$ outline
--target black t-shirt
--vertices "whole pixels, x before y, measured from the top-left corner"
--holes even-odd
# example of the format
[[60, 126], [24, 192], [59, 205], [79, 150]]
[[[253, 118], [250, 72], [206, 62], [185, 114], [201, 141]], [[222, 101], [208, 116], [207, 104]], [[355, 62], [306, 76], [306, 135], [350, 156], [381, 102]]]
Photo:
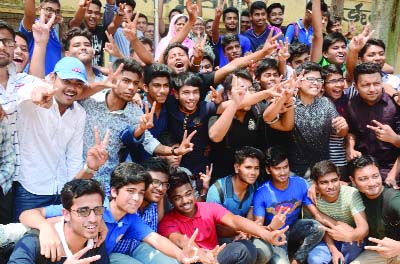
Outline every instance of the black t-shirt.
[[105, 35], [106, 28], [102, 25], [97, 25], [95, 29], [94, 30], [90, 30], [86, 27], [84, 23], [82, 23], [80, 27], [82, 29], [86, 29], [90, 31], [92, 35], [92, 47], [94, 51], [94, 57], [92, 61], [93, 66], [102, 66], [104, 65], [103, 61], [104, 55], [103, 47], [104, 48], [106, 40], [106, 33]]

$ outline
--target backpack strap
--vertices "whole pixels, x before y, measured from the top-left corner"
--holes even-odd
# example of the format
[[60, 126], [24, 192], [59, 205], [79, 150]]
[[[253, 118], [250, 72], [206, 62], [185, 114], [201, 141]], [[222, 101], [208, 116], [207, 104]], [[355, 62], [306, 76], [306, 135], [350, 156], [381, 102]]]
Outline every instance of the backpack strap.
[[224, 196], [222, 188], [220, 183], [219, 180], [215, 182], [215, 186], [218, 192], [221, 204], [225, 203], [224, 202]]

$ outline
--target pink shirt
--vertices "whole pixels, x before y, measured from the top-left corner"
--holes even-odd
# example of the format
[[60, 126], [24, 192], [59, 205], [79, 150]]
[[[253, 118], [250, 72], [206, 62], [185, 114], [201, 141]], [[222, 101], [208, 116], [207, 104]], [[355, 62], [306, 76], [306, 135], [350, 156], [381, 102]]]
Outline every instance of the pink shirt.
[[181, 214], [174, 209], [165, 216], [160, 223], [158, 229], [160, 234], [166, 237], [173, 233], [185, 234], [189, 238], [194, 232], [195, 228], [199, 228], [199, 231], [195, 242], [202, 248], [211, 249], [215, 248], [218, 244], [216, 229], [216, 224], [222, 224], [221, 221], [222, 217], [229, 212], [229, 211], [219, 204], [214, 203], [196, 202], [197, 212], [195, 216], [191, 218]]

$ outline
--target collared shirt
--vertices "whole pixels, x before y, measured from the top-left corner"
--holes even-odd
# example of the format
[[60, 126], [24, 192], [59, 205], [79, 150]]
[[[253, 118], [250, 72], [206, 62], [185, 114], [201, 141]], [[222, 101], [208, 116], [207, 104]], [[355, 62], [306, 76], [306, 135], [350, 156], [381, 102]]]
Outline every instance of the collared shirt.
[[[49, 40], [47, 44], [46, 50], [45, 65], [45, 73], [46, 75], [52, 72], [53, 71], [56, 64], [61, 58], [62, 45], [61, 44], [56, 31], [54, 27], [51, 27]], [[19, 31], [23, 33], [26, 37], [28, 40], [29, 56], [31, 60], [34, 48], [34, 43], [33, 32], [31, 31], [26, 30], [23, 25], [23, 21], [22, 20], [19, 27]]]
[[329, 141], [332, 130], [332, 119], [338, 116], [337, 110], [332, 102], [327, 97], [323, 97], [319, 98], [315, 98], [311, 104], [305, 106], [299, 99], [296, 101], [295, 116], [295, 126], [292, 132], [292, 140], [289, 153], [290, 168], [296, 174], [300, 176], [304, 176], [305, 172], [317, 162], [322, 160], [329, 159]]
[[199, 230], [198, 234], [195, 240], [196, 244], [205, 249], [214, 249], [218, 244], [216, 229], [216, 224], [221, 224], [221, 218], [230, 212], [221, 205], [214, 203], [210, 203], [196, 202], [197, 212], [193, 217], [186, 217], [174, 209], [164, 216], [159, 225], [159, 233], [164, 236], [167, 237], [173, 233], [179, 233], [191, 237], [197, 227]]
[[373, 125], [372, 120], [376, 120], [381, 123], [389, 125], [395, 133], [400, 134], [400, 112], [398, 107], [390, 96], [384, 92], [378, 102], [372, 106], [369, 105], [364, 102], [358, 94], [350, 100], [348, 107], [348, 114], [346, 118], [349, 126], [349, 132], [356, 136], [356, 142], [355, 149], [365, 154], [371, 155], [375, 157], [380, 165], [380, 169], [387, 169], [392, 167], [399, 153], [398, 149], [396, 147], [389, 143], [378, 140], [374, 132], [366, 127], [366, 125]]
[[[157, 204], [155, 203], [150, 203], [142, 212], [139, 207], [139, 209], [136, 214], [142, 219], [144, 223], [152, 229], [152, 231], [157, 232], [158, 218]], [[133, 252], [142, 241], [133, 238], [131, 239], [122, 239], [118, 242], [113, 251], [113, 252], [125, 254], [132, 254]]]
[[[111, 111], [107, 108], [106, 100], [107, 92], [97, 93], [95, 98], [89, 98], [79, 102], [87, 111], [87, 115], [84, 132], [84, 144], [83, 148], [84, 156], [85, 158], [89, 148], [94, 145], [95, 142], [93, 129], [96, 125], [102, 138], [103, 138], [108, 128], [110, 131], [110, 138], [107, 146], [108, 154], [108, 160], [104, 165], [100, 167], [99, 171], [95, 174], [94, 178], [99, 181], [104, 185], [106, 192], [108, 192], [111, 172], [112, 172], [119, 162], [119, 156], [118, 154], [123, 145], [122, 141], [120, 139], [120, 133], [124, 131], [128, 126], [134, 127], [138, 124], [143, 113], [141, 109], [136, 105], [128, 102], [123, 110]], [[130, 140], [141, 143], [143, 144], [146, 151], [152, 154], [154, 149], [160, 144], [147, 130], [140, 139], [135, 139], [131, 133], [130, 136]]]
[[83, 166], [82, 152], [83, 150], [83, 136], [86, 114], [84, 110], [76, 101], [67, 109], [63, 115], [60, 114], [59, 107], [55, 99], [53, 99], [53, 104], [49, 109], [43, 108], [33, 103], [30, 98], [33, 87], [31, 86], [18, 90], [18, 135], [20, 143], [20, 151], [21, 161], [20, 174], [17, 179], [26, 190], [34, 194], [41, 195], [49, 195], [58, 194], [61, 190], [65, 183], [73, 179]]
[[[286, 30], [285, 39], [288, 38], [289, 43], [291, 43], [296, 40], [294, 38], [296, 37], [298, 42], [304, 43], [311, 47], [313, 35], [313, 29], [311, 25], [308, 29], [308, 30], [305, 28], [302, 22], [302, 19], [299, 19], [296, 23], [296, 27], [293, 23], [288, 25]], [[298, 29], [295, 28], [298, 27]]]
[[0, 104], [5, 112], [6, 112], [12, 138], [12, 142], [16, 156], [16, 166], [14, 174], [16, 178], [19, 173], [20, 161], [19, 141], [17, 130], [17, 94], [18, 90], [26, 86], [36, 85], [41, 83], [40, 79], [28, 74], [24, 73], [17, 73], [15, 64], [11, 62], [7, 67], [9, 77], [7, 83], [7, 87], [0, 86]]
[[[115, 43], [120, 50], [123, 56], [128, 57], [130, 56], [130, 41], [125, 38], [127, 37], [124, 36], [122, 27], [118, 27], [115, 32], [114, 37]], [[143, 33], [142, 32], [138, 30], [137, 33], [137, 38], [139, 38], [143, 37]], [[114, 57], [110, 56], [111, 61], [115, 61], [117, 59]]]
[[10, 129], [8, 121], [5, 117], [4, 119], [0, 121], [0, 186], [5, 196], [11, 188], [12, 184], [13, 177], [15, 169], [16, 157], [12, 141]]

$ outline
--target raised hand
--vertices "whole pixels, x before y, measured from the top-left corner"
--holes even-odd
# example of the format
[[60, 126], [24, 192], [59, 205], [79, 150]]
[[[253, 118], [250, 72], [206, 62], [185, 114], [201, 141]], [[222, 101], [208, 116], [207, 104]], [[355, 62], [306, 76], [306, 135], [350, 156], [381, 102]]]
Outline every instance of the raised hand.
[[210, 167], [208, 166], [206, 166], [206, 172], [204, 173], [200, 172], [199, 175], [202, 182], [203, 188], [208, 189], [209, 187], [210, 182], [213, 169], [213, 163], [211, 163]]
[[192, 1], [193, 0], [186, 0], [186, 4], [185, 5], [187, 12], [189, 16], [189, 20], [193, 21], [193, 22], [197, 19], [198, 13], [198, 8], [197, 4], [193, 4]]
[[80, 0], [79, 3], [79, 7], [87, 9], [85, 8], [88, 8], [91, 2], [91, 0]]
[[290, 58], [289, 47], [289, 43], [288, 38], [286, 38], [284, 43], [282, 40], [277, 41], [279, 42], [278, 60], [281, 61], [285, 62]]
[[182, 263], [195, 263], [199, 261], [198, 250], [200, 249], [196, 246], [195, 241], [196, 238], [198, 233], [198, 229], [196, 228], [194, 232], [187, 243], [186, 243], [182, 249], [182, 253], [180, 257], [179, 255], [179, 261]]
[[396, 241], [392, 239], [385, 237], [382, 239], [377, 239], [369, 236], [368, 240], [377, 244], [376, 246], [365, 246], [365, 249], [369, 250], [373, 250], [377, 252], [383, 257], [386, 258], [392, 258], [400, 255], [400, 241]]
[[105, 48], [104, 46], [103, 50], [108, 53], [112, 56], [117, 58], [121, 58], [124, 57], [122, 53], [119, 49], [115, 42], [114, 38], [113, 38], [112, 34], [111, 34], [107, 31], [105, 31], [108, 40], [109, 41], [105, 43]]
[[269, 225], [272, 230], [277, 230], [283, 226], [284, 226], [286, 219], [287, 214], [292, 210], [290, 209], [292, 208], [288, 207], [281, 206], [278, 211], [276, 215], [275, 214], [273, 218], [271, 221], [270, 225]]
[[210, 91], [211, 89], [209, 96], [208, 94], [208, 99], [209, 97], [210, 101], [216, 103], [214, 104], [219, 104], [223, 101], [222, 92], [223, 94], [223, 89], [222, 89], [219, 91], [215, 90], [211, 85], [210, 87]]
[[80, 259], [82, 256], [92, 248], [87, 246], [73, 255], [67, 258], [64, 264], [87, 264], [91, 263], [100, 259], [102, 257], [99, 255], [97, 255], [90, 257], [82, 259]]
[[137, 39], [137, 24], [139, 16], [139, 11], [136, 12], [135, 16], [132, 21], [127, 10], [125, 9], [124, 8], [125, 19], [126, 17], [126, 22], [123, 22], [122, 26], [123, 28], [123, 33], [127, 40], [128, 40], [131, 42], [136, 41]]
[[185, 130], [184, 133], [182, 141], [179, 147], [177, 149], [176, 147], [175, 153], [178, 155], [184, 155], [188, 153], [189, 152], [193, 151], [194, 144], [192, 143], [191, 142], [191, 141], [193, 137], [197, 132], [196, 130], [191, 133], [192, 134], [187, 135], [187, 130]]
[[264, 51], [265, 56], [272, 54], [277, 48], [278, 47], [278, 43], [277, 39], [282, 35], [282, 32], [280, 32], [274, 36], [272, 36], [274, 32], [274, 31], [273, 27], [270, 31], [269, 35], [262, 49], [263, 53]]
[[110, 132], [108, 128], [104, 137], [103, 141], [101, 141], [101, 139], [99, 131], [97, 127], [95, 127], [94, 130], [95, 144], [88, 150], [86, 160], [87, 167], [93, 170], [98, 170], [108, 159], [107, 145], [110, 137]]
[[372, 121], [376, 126], [371, 125], [367, 125], [366, 127], [372, 130], [375, 134], [377, 139], [381, 141], [393, 144], [396, 140], [398, 136], [389, 125], [380, 123], [376, 120], [372, 120]]
[[352, 39], [349, 44], [349, 49], [355, 50], [356, 51], [360, 51], [365, 45], [369, 38], [370, 39], [374, 33], [374, 30], [372, 30], [370, 24], [367, 24], [364, 28], [362, 33], [352, 38]]
[[31, 93], [31, 99], [33, 103], [38, 105], [41, 107], [45, 108], [49, 108], [52, 106], [53, 102], [53, 98], [54, 94], [57, 90], [54, 86], [47, 82], [48, 81], [42, 80], [42, 85], [34, 88]]
[[139, 124], [140, 128], [144, 131], [148, 129], [150, 129], [154, 127], [153, 119], [157, 103], [158, 102], [154, 101], [152, 106], [151, 111], [149, 111], [149, 107], [147, 103], [145, 103], [145, 112], [140, 118]]
[[238, 85], [238, 77], [235, 75], [233, 75], [232, 82], [231, 96], [231, 100], [238, 106], [239, 106], [243, 99], [247, 91], [246, 91]]
[[197, 38], [195, 44], [193, 48], [193, 54], [194, 58], [201, 58], [204, 56], [205, 46], [207, 38], [207, 35], [203, 35], [205, 36], [203, 37], [202, 38], [200, 33], [198, 33]]
[[42, 8], [40, 11], [40, 19], [33, 24], [32, 27], [32, 31], [34, 39], [35, 45], [42, 45], [44, 48], [47, 44], [50, 36], [50, 30], [55, 20], [56, 16], [54, 13], [46, 24], [45, 19], [46, 15], [44, 10]]
[[108, 73], [109, 71], [107, 78], [100, 82], [99, 82], [101, 86], [102, 86], [105, 88], [117, 88], [119, 83], [118, 81], [124, 65], [122, 62], [114, 73], [114, 71], [112, 67], [112, 63], [109, 63], [108, 66]]

